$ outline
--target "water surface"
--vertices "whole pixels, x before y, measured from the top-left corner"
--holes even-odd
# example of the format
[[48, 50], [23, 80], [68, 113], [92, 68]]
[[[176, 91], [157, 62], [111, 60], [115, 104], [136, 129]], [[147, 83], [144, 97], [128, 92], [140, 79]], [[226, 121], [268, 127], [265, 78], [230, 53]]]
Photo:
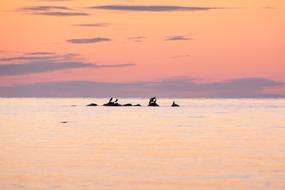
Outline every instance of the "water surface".
[[[0, 189], [7, 190], [187, 190], [191, 189], [200, 190], [285, 190], [285, 99], [176, 99], [177, 103], [182, 105], [178, 108], [171, 108], [172, 99], [158, 99], [162, 106], [158, 108], [140, 107], [88, 107], [84, 106], [92, 101], [102, 105], [107, 99], [14, 99], [0, 99]], [[148, 101], [144, 99], [122, 99], [121, 102], [139, 103], [145, 105]]]

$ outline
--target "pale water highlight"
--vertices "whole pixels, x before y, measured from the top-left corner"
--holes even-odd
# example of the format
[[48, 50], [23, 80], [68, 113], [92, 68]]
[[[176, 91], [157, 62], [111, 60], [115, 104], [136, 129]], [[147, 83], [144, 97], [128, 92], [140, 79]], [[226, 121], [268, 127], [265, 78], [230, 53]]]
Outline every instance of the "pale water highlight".
[[122, 103], [142, 104], [144, 107], [85, 107], [89, 103], [94, 102], [100, 105], [107, 103], [108, 99], [4, 99], [0, 100], [0, 190], [190, 190], [285, 190], [285, 99], [176, 99], [176, 102], [182, 106], [178, 108], [171, 108], [172, 99], [158, 99], [159, 107], [146, 107], [148, 99], [120, 99]]

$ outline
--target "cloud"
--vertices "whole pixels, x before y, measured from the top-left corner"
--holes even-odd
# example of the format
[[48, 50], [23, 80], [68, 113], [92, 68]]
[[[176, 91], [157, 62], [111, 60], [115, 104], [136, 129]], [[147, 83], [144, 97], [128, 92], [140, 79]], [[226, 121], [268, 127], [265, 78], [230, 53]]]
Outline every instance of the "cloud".
[[97, 65], [98, 68], [114, 68], [127, 67], [136, 66], [136, 64], [132, 64], [131, 63], [127, 64], [116, 64], [102, 65]]
[[100, 38], [85, 38], [71, 39], [67, 40], [67, 42], [77, 44], [85, 44], [94, 43], [107, 42], [112, 40], [108, 38], [104, 38], [98, 37]]
[[145, 38], [146, 40], [146, 37], [144, 36], [135, 36], [133, 37], [129, 37], [128, 39], [133, 41], [136, 42], [143, 42]]
[[87, 13], [74, 11], [74, 10], [65, 6], [33, 6], [31, 7], [24, 7], [19, 9], [20, 11], [31, 14], [39, 15], [56, 16], [60, 17], [73, 16], [87, 16], [91, 15]]
[[80, 54], [70, 53], [62, 55], [58, 55], [52, 52], [30, 52], [28, 53], [24, 53], [23, 55], [19, 56], [0, 58], [0, 63], [3, 62], [14, 62], [20, 63], [33, 62], [40, 61], [44, 62], [53, 61], [64, 61], [68, 60], [73, 59], [73, 60], [80, 57]]
[[110, 25], [109, 23], [91, 23], [87, 24], [78, 24], [72, 26], [85, 27], [106, 27]]
[[53, 16], [57, 16], [61, 17], [70, 16], [88, 16], [91, 14], [79, 12], [40, 12], [38, 13], [33, 13], [36, 14], [40, 15]]
[[177, 78], [175, 79], [165, 80], [158, 82], [160, 83], [155, 83], [149, 86], [151, 90], [158, 91], [164, 93], [171, 89], [175, 94], [181, 94], [181, 95], [189, 93], [194, 97], [202, 97], [221, 98], [219, 97], [228, 98], [236, 98], [259, 97], [267, 97], [268, 95], [263, 92], [264, 89], [279, 86], [285, 84], [283, 83], [274, 81], [269, 79], [259, 78], [244, 78], [211, 83], [199, 83], [192, 79], [186, 78]]
[[96, 68], [96, 65], [83, 63], [77, 62], [59, 62], [61, 63], [53, 62], [33, 62], [35, 63], [17, 64], [1, 64], [0, 67], [0, 76], [4, 76], [21, 75], [37, 73], [49, 72], [52, 71], [68, 69], [75, 68], [94, 67], [95, 66]]
[[25, 55], [53, 55], [56, 53], [50, 52], [28, 52], [30, 53], [25, 53]]
[[155, 12], [174, 11], [206, 11], [214, 9], [222, 9], [218, 7], [194, 7], [178, 6], [174, 6], [156, 5], [155, 6], [149, 5], [103, 5], [101, 6], [94, 6], [89, 8], [94, 9], [110, 10], [121, 11], [148, 11]]
[[22, 75], [38, 73], [48, 72], [68, 69], [87, 68], [87, 67], [92, 68], [117, 68], [135, 66], [134, 64], [117, 64], [105, 65], [83, 62], [85, 61], [81, 61], [79, 54], [72, 53], [61, 55], [43, 56], [44, 55], [50, 55], [50, 52], [33, 52], [28, 56], [20, 56], [14, 57], [0, 58], [0, 76], [9, 76]]
[[181, 41], [190, 40], [192, 39], [185, 36], [179, 35], [175, 36], [171, 36], [166, 38], [167, 41]]
[[36, 60], [42, 60], [53, 59], [57, 57], [55, 56], [16, 56], [16, 57], [0, 58], [0, 62], [5, 62], [18, 61], [22, 61], [29, 60], [27, 61]]
[[282, 97], [282, 95], [266, 94], [263, 89], [274, 87], [279, 87], [284, 84], [284, 83], [262, 78], [245, 78], [225, 81], [210, 83], [201, 83], [189, 78], [174, 78], [171, 79], [153, 82], [116, 83], [97, 82], [85, 81], [73, 81], [44, 83], [40, 83], [20, 86], [6, 87], [0, 87], [0, 96], [15, 96], [19, 97], [24, 96], [32, 96], [45, 97], [49, 96], [62, 97], [107, 97], [111, 96], [122, 97], [148, 97], [152, 96], [165, 97], [194, 97], [199, 98], [203, 97], [212, 98], [255, 98], [278, 97]]
[[147, 37], [143, 36], [136, 36], [134, 37], [130, 37], [127, 39], [136, 40], [145, 39]]
[[100, 65], [88, 63], [80, 62], [32, 62], [34, 63], [18, 64], [0, 64], [0, 76], [5, 76], [24, 75], [29, 74], [40, 73], [70, 69], [85, 68], [89, 67], [90, 68], [114, 68], [127, 67], [134, 66], [134, 64], [122, 64], [104, 65]]
[[80, 55], [81, 54], [71, 53], [67, 53], [69, 54], [64, 54], [63, 57], [67, 59], [79, 57]]
[[63, 6], [35, 6], [31, 7], [25, 7], [20, 9], [20, 10], [25, 11], [45, 11], [60, 10], [71, 10], [70, 8]]

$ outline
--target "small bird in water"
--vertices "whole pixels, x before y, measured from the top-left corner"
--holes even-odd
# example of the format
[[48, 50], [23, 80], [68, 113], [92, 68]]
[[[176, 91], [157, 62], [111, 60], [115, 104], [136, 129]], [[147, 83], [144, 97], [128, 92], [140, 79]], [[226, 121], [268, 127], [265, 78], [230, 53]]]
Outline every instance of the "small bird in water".
[[175, 103], [175, 102], [174, 100], [171, 106], [174, 107], [179, 107], [179, 105]]
[[118, 99], [116, 99], [113, 103], [113, 97], [111, 97], [108, 103], [103, 104], [103, 106], [120, 106], [122, 105], [118, 103]]
[[159, 105], [155, 102], [157, 101], [156, 97], [153, 97], [149, 99], [149, 103], [148, 106], [154, 107], [158, 107]]

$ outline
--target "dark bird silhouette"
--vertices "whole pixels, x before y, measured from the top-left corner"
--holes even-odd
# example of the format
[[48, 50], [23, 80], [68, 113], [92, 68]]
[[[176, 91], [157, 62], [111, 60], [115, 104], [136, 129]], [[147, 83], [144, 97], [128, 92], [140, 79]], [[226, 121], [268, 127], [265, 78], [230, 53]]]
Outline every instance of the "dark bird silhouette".
[[149, 102], [155, 102], [153, 101], [157, 98], [155, 97], [151, 97], [149, 100]]
[[157, 101], [156, 97], [153, 97], [149, 99], [149, 103], [148, 106], [154, 107], [158, 107], [159, 105], [155, 102]]
[[118, 103], [118, 99], [117, 99], [113, 102], [112, 103], [113, 97], [111, 97], [108, 103], [103, 104], [103, 106], [122, 106], [122, 105]]
[[174, 107], [179, 107], [179, 105], [175, 103], [175, 102], [174, 100], [171, 106]]

